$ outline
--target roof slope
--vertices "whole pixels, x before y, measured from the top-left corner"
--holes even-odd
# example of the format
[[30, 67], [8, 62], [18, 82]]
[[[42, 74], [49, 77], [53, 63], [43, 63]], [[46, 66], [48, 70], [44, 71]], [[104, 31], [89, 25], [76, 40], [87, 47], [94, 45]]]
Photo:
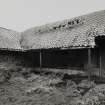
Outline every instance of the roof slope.
[[21, 42], [21, 46], [25, 49], [40, 49], [57, 48], [63, 48], [80, 47], [93, 46], [95, 45], [94, 40], [94, 36], [96, 35], [100, 35], [105, 33], [105, 14], [105, 10], [97, 12], [95, 12], [87, 15], [81, 16], [71, 19], [66, 20], [59, 22], [54, 23], [32, 28], [27, 30], [23, 32], [22, 32], [21, 36], [22, 36]]
[[19, 41], [21, 38], [20, 33], [19, 33], [15, 31], [10, 30], [5, 28], [0, 27], [0, 49], [4, 49], [13, 50], [21, 50], [20, 41]]

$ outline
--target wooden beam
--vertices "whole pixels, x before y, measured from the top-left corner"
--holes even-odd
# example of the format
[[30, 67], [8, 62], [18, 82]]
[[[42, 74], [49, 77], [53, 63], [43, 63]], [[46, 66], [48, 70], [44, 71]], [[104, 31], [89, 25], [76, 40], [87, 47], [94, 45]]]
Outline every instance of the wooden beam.
[[40, 49], [40, 56], [39, 54], [40, 58], [40, 70], [42, 70], [42, 51]]
[[102, 75], [102, 60], [101, 53], [101, 49], [99, 49], [99, 76], [101, 79]]
[[91, 48], [89, 48], [88, 51], [88, 78], [90, 82], [91, 72]]

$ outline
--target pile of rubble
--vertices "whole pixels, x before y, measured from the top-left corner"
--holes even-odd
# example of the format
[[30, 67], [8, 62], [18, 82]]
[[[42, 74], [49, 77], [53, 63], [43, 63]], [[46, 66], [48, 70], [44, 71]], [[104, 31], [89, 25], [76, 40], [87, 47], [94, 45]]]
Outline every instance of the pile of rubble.
[[78, 100], [78, 104], [76, 105], [105, 105], [105, 84], [101, 85], [98, 85], [94, 88], [90, 89], [83, 97], [81, 100]]

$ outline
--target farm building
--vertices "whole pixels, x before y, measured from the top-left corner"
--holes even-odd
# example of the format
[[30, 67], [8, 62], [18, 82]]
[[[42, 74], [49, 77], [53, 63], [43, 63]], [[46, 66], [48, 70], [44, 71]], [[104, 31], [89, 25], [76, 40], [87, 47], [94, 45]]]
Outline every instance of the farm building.
[[0, 27], [0, 70], [3, 70], [14, 69], [26, 66], [30, 63], [27, 63], [30, 61], [25, 59], [27, 55], [26, 52], [23, 51], [23, 49], [21, 49], [20, 42], [21, 41], [19, 41], [21, 37], [20, 38], [20, 33], [19, 33], [15, 31], [10, 30], [5, 28]]
[[105, 69], [105, 64], [104, 66], [105, 60], [105, 10], [101, 11], [82, 16], [53, 23], [48, 24], [41, 26], [32, 28], [20, 33], [10, 30], [4, 28], [0, 28], [0, 49], [1, 47], [0, 54], [0, 68], [6, 68], [6, 69], [10, 68], [12, 69], [20, 67], [40, 67], [40, 69], [45, 68], [64, 68], [80, 70], [85, 70], [89, 69], [90, 70], [94, 70], [94, 69], [98, 70], [100, 75], [101, 75], [103, 70]]
[[96, 69], [100, 70], [100, 71], [105, 69], [105, 64], [104, 66], [105, 60], [105, 10], [101, 11], [82, 16], [77, 17], [72, 19], [65, 20], [58, 22], [52, 23], [37, 27], [32, 28], [25, 31], [21, 33], [21, 47], [29, 52], [30, 52], [30, 57], [32, 57], [32, 61], [36, 67], [39, 67], [40, 64], [40, 68], [46, 67], [61, 68], [81, 69], [83, 70], [90, 69]]

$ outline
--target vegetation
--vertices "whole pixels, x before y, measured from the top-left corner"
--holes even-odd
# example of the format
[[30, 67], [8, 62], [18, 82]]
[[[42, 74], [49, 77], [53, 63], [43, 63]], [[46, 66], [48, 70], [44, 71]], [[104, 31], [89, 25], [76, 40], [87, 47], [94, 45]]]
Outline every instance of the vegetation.
[[[40, 72], [36, 72], [31, 69], [26, 68], [28, 69], [26, 70], [25, 68], [23, 69], [12, 70], [1, 72], [0, 83], [0, 105], [104, 105], [105, 103], [105, 85], [99, 85], [92, 81], [91, 82], [86, 79], [81, 79], [81, 80], [77, 82], [76, 80], [67, 78], [65, 79], [64, 80], [65, 74], [57, 73], [56, 73], [48, 72], [50, 73], [44, 72], [40, 74]], [[68, 76], [70, 76], [69, 74]]]

